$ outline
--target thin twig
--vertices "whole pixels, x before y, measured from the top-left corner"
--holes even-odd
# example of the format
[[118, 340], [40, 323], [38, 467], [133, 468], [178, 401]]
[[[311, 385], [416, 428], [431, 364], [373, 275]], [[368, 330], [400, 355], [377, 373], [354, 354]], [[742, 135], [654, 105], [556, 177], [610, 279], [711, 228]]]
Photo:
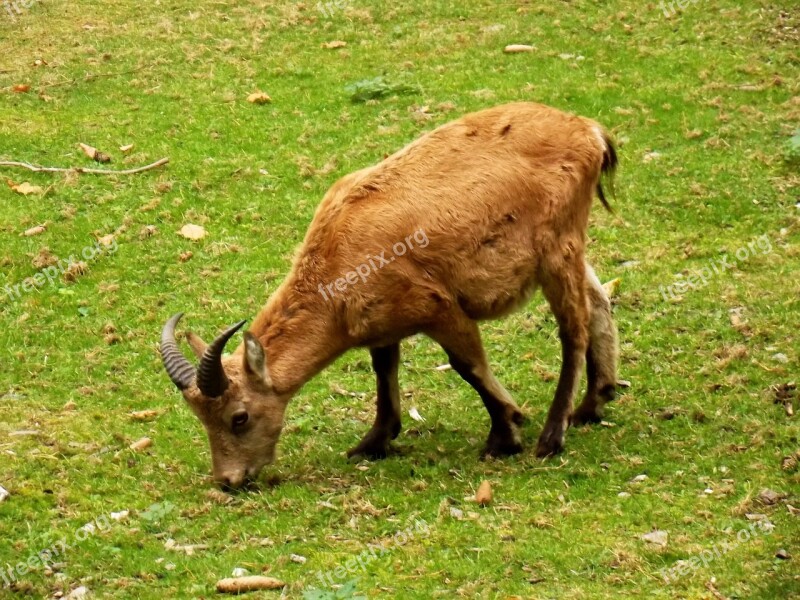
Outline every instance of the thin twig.
[[18, 167], [27, 169], [36, 172], [72, 172], [89, 174], [108, 175], [130, 175], [135, 174], [156, 168], [169, 162], [169, 158], [166, 157], [148, 165], [132, 169], [122, 170], [117, 170], [97, 169], [81, 167], [70, 167], [66, 168], [54, 167], [44, 167], [22, 162], [6, 161], [0, 161], [0, 167]]
[[713, 580], [712, 580], [705, 583], [705, 586], [712, 594], [717, 600], [728, 600], [728, 598], [719, 592], [715, 585]]
[[81, 82], [88, 82], [100, 78], [113, 77], [132, 74], [140, 71], [146, 68], [146, 66], [142, 66], [127, 71], [106, 73], [92, 74], [88, 74], [81, 78], [77, 78], [54, 83], [41, 85], [38, 89], [42, 90], [71, 84]]

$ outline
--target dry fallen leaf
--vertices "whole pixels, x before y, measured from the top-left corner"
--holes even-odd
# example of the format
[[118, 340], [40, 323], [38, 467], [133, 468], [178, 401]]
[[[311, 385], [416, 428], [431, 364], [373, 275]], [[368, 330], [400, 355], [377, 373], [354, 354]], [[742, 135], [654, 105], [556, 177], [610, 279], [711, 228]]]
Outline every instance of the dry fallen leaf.
[[228, 494], [216, 489], [212, 489], [206, 492], [206, 497], [210, 500], [216, 503], [221, 504], [227, 504], [231, 503], [235, 499], [230, 495]]
[[195, 551], [206, 550], [210, 547], [206, 544], [188, 544], [184, 545], [176, 543], [174, 539], [168, 539], [165, 543], [165, 549], [178, 552], [184, 552], [188, 556], [194, 555]]
[[30, 91], [30, 85], [26, 84], [18, 84], [13, 86], [13, 92], [18, 93], [26, 93], [26, 92]]
[[506, 53], [520, 53], [533, 52], [534, 47], [530, 45], [520, 44], [513, 44], [505, 46], [504, 51]]
[[139, 440], [133, 443], [129, 447], [130, 449], [136, 451], [140, 451], [144, 450], [148, 448], [152, 445], [152, 440], [148, 437], [144, 437]]
[[420, 422], [424, 422], [425, 420], [419, 413], [417, 408], [415, 407], [411, 407], [408, 412], [409, 416], [415, 421]]
[[23, 234], [24, 236], [29, 237], [41, 234], [47, 229], [44, 225], [38, 225], [33, 227], [26, 230]]
[[119, 150], [123, 153], [127, 153], [134, 148], [134, 144], [130, 143], [132, 144], [123, 145], [119, 147]]
[[11, 189], [16, 192], [23, 195], [37, 194], [41, 194], [43, 190], [40, 186], [36, 186], [32, 185], [28, 182], [24, 182], [19, 184], [16, 184], [9, 180], [8, 184]]
[[112, 246], [114, 243], [114, 235], [112, 234], [106, 234], [108, 235], [101, 236], [96, 240], [103, 246]]
[[322, 44], [322, 48], [329, 49], [335, 49], [345, 47], [348, 45], [345, 41], [337, 40], [333, 41], [327, 42]]
[[135, 411], [130, 414], [131, 419], [135, 421], [146, 421], [151, 419], [159, 415], [159, 412], [156, 410], [143, 410], [139, 411]]
[[493, 498], [493, 494], [491, 486], [488, 480], [484, 480], [480, 485], [475, 495], [475, 499], [476, 503], [483, 507], [487, 506], [492, 502]]
[[646, 153], [643, 157], [643, 161], [644, 163], [648, 163], [658, 159], [662, 156], [660, 152], [655, 151], [654, 151]]
[[139, 235], [139, 239], [145, 239], [154, 235], [157, 233], [157, 228], [153, 225], [146, 225], [140, 230]]
[[187, 239], [192, 240], [199, 240], [205, 237], [207, 233], [205, 229], [201, 226], [192, 224], [185, 224], [178, 232], [178, 234]]
[[79, 143], [79, 146], [88, 157], [97, 162], [104, 163], [110, 162], [112, 158], [93, 147], [83, 143]]
[[72, 282], [76, 281], [78, 277], [84, 275], [88, 270], [88, 266], [86, 262], [82, 261], [68, 263], [69, 264], [66, 271], [64, 272], [63, 277], [66, 282]]
[[278, 589], [285, 587], [285, 583], [275, 578], [262, 576], [248, 576], [236, 578], [228, 578], [218, 581], [216, 585], [217, 592], [222, 593], [235, 594], [239, 594], [251, 591]]
[[254, 104], [262, 104], [271, 103], [272, 99], [268, 94], [259, 91], [252, 93], [247, 97], [247, 101]]
[[735, 329], [744, 336], [749, 337], [752, 335], [752, 331], [749, 325], [741, 314], [742, 309], [740, 308], [729, 309], [729, 316], [730, 322], [734, 329]]
[[762, 489], [759, 494], [758, 498], [762, 505], [774, 505], [778, 503], [783, 497], [783, 495], [770, 489]]

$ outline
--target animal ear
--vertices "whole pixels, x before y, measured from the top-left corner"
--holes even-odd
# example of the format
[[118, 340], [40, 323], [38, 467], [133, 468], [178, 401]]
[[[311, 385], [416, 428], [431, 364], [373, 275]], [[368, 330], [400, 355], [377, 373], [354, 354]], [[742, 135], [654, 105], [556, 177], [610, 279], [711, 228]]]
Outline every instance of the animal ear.
[[271, 383], [267, 367], [265, 354], [262, 346], [257, 337], [248, 331], [244, 335], [244, 367], [246, 372], [262, 380], [267, 386], [271, 386]]
[[208, 345], [198, 336], [191, 331], [187, 331], [185, 335], [186, 339], [190, 346], [193, 352], [198, 359], [202, 358], [203, 355]]

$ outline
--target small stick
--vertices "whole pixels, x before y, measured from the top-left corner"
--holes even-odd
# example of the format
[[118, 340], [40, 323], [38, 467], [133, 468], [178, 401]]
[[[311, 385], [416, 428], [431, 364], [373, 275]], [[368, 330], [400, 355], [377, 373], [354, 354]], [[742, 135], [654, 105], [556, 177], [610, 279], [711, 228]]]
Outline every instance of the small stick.
[[89, 174], [108, 175], [132, 175], [159, 167], [169, 162], [169, 158], [166, 157], [148, 165], [136, 168], [124, 170], [117, 170], [99, 169], [80, 167], [70, 167], [66, 168], [54, 167], [45, 167], [33, 165], [28, 163], [11, 161], [0, 161], [0, 167], [18, 167], [27, 169], [36, 172], [73, 172]]
[[86, 74], [83, 78], [79, 78], [43, 85], [39, 87], [40, 90], [67, 85], [80, 82], [89, 82], [95, 79], [109, 77], [113, 77], [132, 74], [140, 71], [147, 67], [143, 66], [128, 71], [107, 73], [93, 74]]
[[713, 579], [705, 583], [705, 586], [712, 594], [717, 600], [728, 600], [728, 598], [719, 592], [715, 585]]

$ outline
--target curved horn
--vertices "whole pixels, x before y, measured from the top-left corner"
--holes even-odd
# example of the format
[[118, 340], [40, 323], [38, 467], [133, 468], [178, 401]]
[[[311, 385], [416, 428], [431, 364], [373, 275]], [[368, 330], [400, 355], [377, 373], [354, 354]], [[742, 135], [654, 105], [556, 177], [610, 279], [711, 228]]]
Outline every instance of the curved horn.
[[183, 355], [178, 348], [175, 338], [175, 327], [182, 317], [184, 313], [177, 313], [168, 320], [162, 331], [160, 350], [164, 366], [172, 382], [181, 390], [188, 388], [194, 380], [196, 372], [194, 367]]
[[217, 397], [222, 395], [229, 385], [221, 361], [222, 353], [226, 344], [231, 337], [246, 323], [245, 319], [223, 331], [207, 348], [201, 359], [197, 374], [197, 385], [204, 395], [210, 397]]

